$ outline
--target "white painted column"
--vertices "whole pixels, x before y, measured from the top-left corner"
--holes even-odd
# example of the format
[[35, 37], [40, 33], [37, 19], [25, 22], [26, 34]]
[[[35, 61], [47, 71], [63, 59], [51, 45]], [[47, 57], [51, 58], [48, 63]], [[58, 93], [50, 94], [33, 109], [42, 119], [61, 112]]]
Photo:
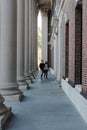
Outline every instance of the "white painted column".
[[58, 33], [56, 36], [56, 77], [57, 79], [58, 71]]
[[29, 75], [29, 1], [31, 0], [25, 0], [25, 78], [27, 79]]
[[43, 12], [42, 13], [42, 58], [45, 62], [46, 61], [48, 60], [48, 56], [47, 58], [48, 54], [48, 18], [47, 13]]
[[55, 32], [55, 37], [54, 35], [55, 39], [54, 42], [55, 40], [54, 45], [54, 72], [57, 79], [58, 69], [58, 30], [57, 32], [58, 28], [58, 21], [56, 21]]
[[57, 68], [58, 64], [57, 63], [57, 57], [58, 53], [56, 52], [58, 52], [57, 48], [58, 50], [57, 45], [57, 37], [55, 33], [54, 46], [54, 73], [56, 78], [57, 76]]
[[61, 37], [62, 39], [61, 32], [61, 23], [59, 23], [58, 28], [58, 69], [57, 80], [60, 81], [62, 77], [61, 72], [61, 60], [62, 56], [61, 58], [62, 51], [61, 53], [62, 50], [61, 45]]
[[21, 88], [27, 88], [27, 83], [25, 82], [24, 73], [24, 33], [25, 35], [24, 30], [24, 8], [25, 10], [24, 5], [24, 0], [17, 0], [17, 80], [21, 90]]
[[1, 48], [0, 53], [0, 93], [4, 96], [6, 100], [21, 100], [21, 99], [23, 96], [22, 92], [18, 89], [17, 78], [17, 66], [16, 68], [17, 62], [17, 1], [15, 0], [11, 0], [5, 1], [7, 0], [1, 0], [1, 30], [0, 28], [1, 34], [1, 43], [0, 43], [1, 45], [0, 50]]

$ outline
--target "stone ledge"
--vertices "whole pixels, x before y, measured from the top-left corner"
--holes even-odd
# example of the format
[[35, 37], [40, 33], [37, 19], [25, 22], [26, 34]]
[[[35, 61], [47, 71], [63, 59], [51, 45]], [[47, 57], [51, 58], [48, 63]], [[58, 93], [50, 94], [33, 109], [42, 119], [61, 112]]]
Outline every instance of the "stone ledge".
[[61, 85], [64, 91], [74, 105], [81, 115], [87, 124], [87, 100], [79, 93], [81, 92], [79, 92], [74, 88], [72, 88], [70, 84], [66, 81], [63, 79], [61, 81]]

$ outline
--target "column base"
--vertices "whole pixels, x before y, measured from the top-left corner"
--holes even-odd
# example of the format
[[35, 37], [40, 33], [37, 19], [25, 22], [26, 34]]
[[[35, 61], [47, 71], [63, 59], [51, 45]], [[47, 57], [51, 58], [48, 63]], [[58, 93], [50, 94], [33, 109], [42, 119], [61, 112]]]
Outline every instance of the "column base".
[[28, 80], [30, 78], [29, 74], [26, 73], [25, 76], [25, 80]]
[[32, 72], [29, 72], [29, 76], [33, 79], [33, 78], [36, 79], [36, 77], [34, 71], [30, 71]]
[[13, 90], [15, 89], [11, 90], [0, 90], [0, 92], [5, 99], [5, 101], [22, 101], [24, 97], [23, 92], [19, 89]]
[[36, 76], [34, 70], [32, 73], [33, 78], [36, 79]]
[[25, 80], [31, 79], [30, 78], [30, 76], [25, 76]]
[[3, 96], [5, 99], [5, 101], [23, 101], [24, 95], [23, 94], [19, 94], [17, 95], [13, 95], [7, 96]]
[[19, 85], [19, 89], [20, 89], [23, 90], [21, 89], [25, 90], [29, 89], [29, 85]]
[[11, 115], [12, 114], [11, 111], [11, 107], [9, 107], [7, 111], [7, 112], [2, 115], [0, 115], [0, 130], [1, 130], [4, 125], [8, 119]]
[[30, 76], [25, 77], [26, 82], [29, 84], [29, 83], [33, 83], [33, 78], [30, 74]]
[[29, 84], [25, 81], [18, 81], [19, 87], [19, 89], [23, 90], [22, 89], [26, 90], [29, 89]]
[[29, 85], [31, 82], [31, 80], [26, 80], [26, 81]]

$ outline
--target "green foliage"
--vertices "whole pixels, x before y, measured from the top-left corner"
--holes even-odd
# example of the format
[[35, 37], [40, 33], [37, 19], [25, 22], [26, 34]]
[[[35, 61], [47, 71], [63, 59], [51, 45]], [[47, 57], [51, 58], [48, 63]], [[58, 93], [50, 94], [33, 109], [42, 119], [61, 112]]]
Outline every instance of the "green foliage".
[[41, 49], [42, 43], [42, 32], [40, 28], [38, 28], [38, 47], [40, 47]]

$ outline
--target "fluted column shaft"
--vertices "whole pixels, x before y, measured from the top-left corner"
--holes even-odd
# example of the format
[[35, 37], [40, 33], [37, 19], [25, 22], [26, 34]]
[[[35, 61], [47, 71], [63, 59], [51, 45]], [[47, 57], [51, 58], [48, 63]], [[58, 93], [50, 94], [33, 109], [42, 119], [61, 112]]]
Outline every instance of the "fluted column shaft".
[[35, 50], [34, 57], [35, 55], [34, 62], [35, 67], [34, 65], [35, 71], [36, 71], [38, 67], [37, 62], [38, 61], [37, 58], [38, 57], [37, 54], [37, 14], [38, 14], [36, 2], [35, 2], [34, 15], [34, 20], [35, 18], [34, 22], [35, 20], [34, 25], [35, 31], [34, 38], [35, 36], [34, 47], [35, 49], [34, 52]]
[[32, 69], [32, 26], [31, 28], [32, 24], [32, 0], [29, 0], [29, 73], [31, 73]]
[[35, 66], [36, 62], [35, 64], [36, 55], [36, 51], [35, 53], [36, 49], [36, 41], [35, 37], [36, 33], [35, 22], [36, 22], [35, 15], [35, 2], [34, 0], [33, 7], [33, 30], [34, 28], [33, 35], [33, 65], [34, 63], [33, 68], [34, 72], [35, 70]]
[[32, 11], [31, 18], [32, 19], [31, 22], [32, 20], [31, 29], [32, 37], [31, 41], [31, 45], [32, 53], [31, 51], [32, 58], [31, 63], [32, 61], [31, 65], [32, 63], [32, 72], [34, 69], [34, 36], [35, 38], [34, 33], [34, 0], [33, 0], [31, 6], [31, 13]]
[[[48, 54], [48, 20], [47, 13], [43, 12], [42, 13], [42, 58], [45, 62], [46, 61], [48, 60], [48, 56], [47, 58]], [[44, 54], [44, 52], [45, 52], [45, 53]]]
[[29, 0], [25, 0], [25, 77], [29, 76]]
[[1, 0], [1, 26], [0, 33], [1, 39], [0, 56], [0, 92], [4, 97], [5, 95], [6, 99], [10, 100], [10, 99], [12, 100], [15, 96], [19, 97], [17, 99], [22, 95], [22, 93], [18, 88], [18, 84], [16, 83], [17, 81], [16, 77], [17, 73], [16, 75], [17, 70], [16, 72], [17, 51], [17, 21], [17, 1], [15, 0], [11, 0], [5, 1], [7, 0]]
[[35, 70], [39, 69], [38, 68], [38, 59], [37, 56], [38, 58], [37, 52], [38, 48], [37, 39], [37, 8], [35, 11]]
[[37, 16], [36, 2], [37, 1], [32, 0], [34, 1], [30, 0], [29, 1], [29, 69], [30, 77], [33, 73], [31, 72], [35, 72], [37, 68], [37, 17], [36, 14]]
[[17, 80], [20, 86], [22, 85], [23, 87], [25, 85], [26, 87], [26, 84], [24, 76], [24, 8], [25, 10], [24, 5], [24, 0], [17, 0]]
[[58, 28], [58, 69], [57, 67], [58, 72], [57, 77], [58, 81], [60, 81], [62, 77], [61, 64], [62, 63], [61, 59], [61, 55], [62, 49], [61, 51], [62, 46], [61, 37], [62, 39], [61, 30], [61, 23], [60, 21]]

